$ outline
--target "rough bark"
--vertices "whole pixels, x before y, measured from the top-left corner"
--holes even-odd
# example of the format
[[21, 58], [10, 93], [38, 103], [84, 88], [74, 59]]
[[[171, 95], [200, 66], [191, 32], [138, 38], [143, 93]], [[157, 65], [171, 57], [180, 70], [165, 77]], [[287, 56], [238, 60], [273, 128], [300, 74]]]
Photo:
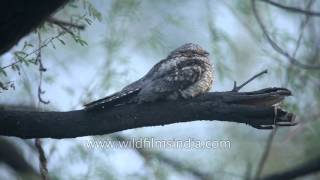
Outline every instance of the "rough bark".
[[82, 136], [107, 134], [128, 129], [151, 126], [161, 125], [199, 120], [216, 120], [243, 123], [248, 124], [256, 128], [267, 129], [272, 128], [273, 125], [288, 126], [295, 125], [294, 120], [294, 115], [284, 111], [272, 105], [282, 100], [286, 96], [291, 94], [289, 90], [281, 88], [269, 88], [251, 92], [215, 92], [207, 93], [199, 97], [187, 100], [171, 101], [167, 101], [143, 104], [129, 104], [96, 111], [77, 110], [66, 112], [44, 112], [18, 111], [0, 110], [0, 135], [21, 137], [22, 138], [72, 138]]

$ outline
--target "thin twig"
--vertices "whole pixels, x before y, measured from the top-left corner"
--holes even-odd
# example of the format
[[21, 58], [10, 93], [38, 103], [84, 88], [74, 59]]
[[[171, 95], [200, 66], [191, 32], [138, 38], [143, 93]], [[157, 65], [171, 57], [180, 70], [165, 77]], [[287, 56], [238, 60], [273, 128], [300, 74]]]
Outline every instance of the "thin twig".
[[[64, 28], [66, 27], [62, 28], [64, 30], [60, 32], [57, 35], [47, 39], [48, 40], [45, 40], [43, 44], [37, 49], [36, 49], [29, 53], [25, 55], [22, 59], [24, 59], [30, 56], [31, 55], [32, 55], [39, 52], [42, 48], [46, 47], [48, 44], [53, 42], [53, 40], [58, 39], [59, 39], [59, 37], [64, 35], [66, 32], [72, 35], [74, 35], [74, 33], [68, 28]], [[22, 60], [18, 60], [8, 65], [1, 67], [2, 70], [6, 69], [13, 66], [14, 65], [15, 65], [22, 62]], [[83, 15], [76, 20], [76, 22], [78, 22], [82, 19], [86, 17], [86, 14]]]
[[[300, 23], [300, 30], [298, 38], [294, 51], [293, 51], [291, 56], [295, 58], [296, 58], [297, 53], [301, 45], [301, 44], [304, 34], [306, 26], [308, 23], [310, 19], [310, 15], [306, 15], [305, 19]], [[287, 86], [289, 82], [291, 77], [290, 74], [290, 73], [293, 69], [291, 65], [287, 68], [288, 70], [285, 84], [285, 88]], [[307, 5], [308, 6], [305, 8], [309, 10], [314, 2], [314, 0], [310, 0]]]
[[300, 13], [305, 14], [311, 16], [320, 16], [320, 12], [313, 11], [309, 10], [306, 10], [295, 7], [290, 6], [286, 6], [282, 4], [269, 0], [261, 0], [259, 1], [264, 2], [272, 5], [279, 8], [284, 9], [291, 12], [296, 13]]
[[36, 138], [35, 141], [35, 145], [37, 149], [39, 154], [40, 166], [40, 172], [43, 180], [47, 180], [48, 178], [48, 177], [47, 160], [45, 156], [45, 154], [41, 144], [41, 140], [38, 138]]
[[[42, 99], [41, 95], [45, 93], [44, 92], [42, 89], [42, 73], [47, 70], [43, 66], [42, 62], [41, 51], [41, 36], [39, 31], [38, 33], [37, 32], [38, 36], [39, 49], [36, 60], [36, 63], [39, 63], [39, 74], [40, 78], [38, 88], [38, 98], [39, 104], [41, 103], [45, 104], [49, 104], [49, 101], [46, 101]], [[36, 148], [38, 149], [40, 166], [40, 173], [41, 175], [43, 180], [44, 180], [48, 179], [47, 160], [45, 156], [45, 154], [41, 144], [41, 140], [38, 138], [36, 138], [35, 141]]]
[[306, 64], [299, 62], [296, 58], [292, 57], [289, 53], [280, 47], [270, 36], [258, 13], [256, 5], [256, 0], [251, 0], [252, 8], [254, 15], [259, 25], [262, 30], [265, 37], [273, 49], [283, 56], [285, 57], [294, 65], [304, 69], [309, 69], [311, 70], [320, 69], [320, 65], [316, 65]]
[[257, 171], [256, 172], [254, 180], [255, 179], [259, 179], [261, 174], [263, 170], [268, 157], [273, 143], [273, 141], [277, 131], [277, 127], [276, 125], [270, 134], [267, 141], [265, 149], [261, 157], [261, 159], [258, 165]]
[[[300, 29], [300, 31], [296, 45], [296, 46], [292, 54], [292, 57], [296, 57], [296, 55], [298, 51], [299, 47], [300, 49], [301, 42], [303, 38], [305, 28], [308, 23], [310, 19], [310, 15], [306, 15], [306, 16], [305, 20], [301, 22]], [[309, 1], [308, 6], [309, 9], [311, 5], [314, 1]]]
[[268, 69], [264, 70], [261, 72], [255, 75], [239, 86], [238, 87], [236, 81], [234, 81], [234, 86], [232, 90], [232, 92], [237, 92], [241, 89], [246, 85], [258, 77], [269, 72], [266, 70]]
[[65, 26], [65, 25], [59, 23], [55, 24], [58, 26], [63, 30], [68, 33], [72, 36], [76, 36], [75, 35], [71, 30], [66, 27]]
[[49, 104], [50, 102], [51, 101], [46, 101], [40, 96], [46, 92], [42, 90], [42, 86], [43, 72], [47, 71], [46, 70], [46, 67], [45, 69], [42, 62], [41, 51], [41, 36], [39, 32], [38, 33], [39, 49], [36, 60], [36, 63], [39, 63], [39, 74], [40, 78], [39, 76], [40, 81], [39, 79], [38, 92], [38, 98], [39, 102], [45, 104]]
[[[41, 49], [45, 47], [54, 40], [58, 38], [66, 33], [65, 31], [61, 31], [61, 32], [57, 34], [57, 35], [46, 40], [45, 43], [44, 43], [37, 49], [36, 49], [29, 53], [24, 56], [23, 59], [27, 58], [28, 57], [31, 55], [32, 55], [39, 52]], [[17, 64], [22, 62], [22, 60], [18, 60], [8, 65], [1, 67], [2, 71], [3, 70]]]
[[59, 26], [67, 26], [73, 28], [80, 29], [78, 30], [83, 30], [85, 29], [85, 25], [79, 24], [77, 24], [70, 22], [65, 21], [51, 17], [47, 19], [48, 22], [54, 24], [55, 24]]

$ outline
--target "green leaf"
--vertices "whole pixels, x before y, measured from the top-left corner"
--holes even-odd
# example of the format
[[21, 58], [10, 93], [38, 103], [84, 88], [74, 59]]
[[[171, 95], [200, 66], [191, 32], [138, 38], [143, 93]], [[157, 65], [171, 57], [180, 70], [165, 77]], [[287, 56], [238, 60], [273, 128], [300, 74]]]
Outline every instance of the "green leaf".
[[89, 26], [90, 25], [92, 24], [92, 20], [88, 18], [85, 18], [85, 20]]
[[22, 56], [20, 57], [24, 56], [27, 56], [27, 53], [23, 51], [18, 51], [14, 52], [14, 55], [17, 56]]
[[56, 49], [55, 45], [53, 41], [50, 41], [50, 43], [54, 49]]
[[14, 64], [11, 66], [12, 70], [19, 72], [20, 72], [20, 67], [16, 64]]
[[37, 60], [34, 58], [30, 58], [32, 59], [28, 59], [27, 61], [32, 64], [37, 65]]
[[0, 73], [7, 77], [7, 74], [5, 70], [1, 68], [0, 69]]
[[34, 46], [26, 41], [24, 43], [23, 50], [29, 47], [33, 47]]
[[26, 58], [27, 54], [25, 52], [21, 51], [18, 51], [14, 53], [15, 57], [17, 60], [18, 61], [19, 61], [27, 65], [28, 67], [29, 63], [27, 59], [26, 61]]
[[69, 6], [73, 8], [78, 8], [78, 4], [77, 6], [74, 2], [70, 3], [69, 2]]
[[90, 16], [91, 16], [100, 21], [102, 21], [102, 15], [90, 2], [89, 4], [88, 11]]
[[61, 44], [66, 45], [66, 44], [62, 39], [58, 38], [58, 40], [59, 40]]
[[87, 42], [81, 39], [79, 39], [79, 43], [83, 46], [87, 46], [88, 45]]
[[88, 45], [88, 43], [84, 40], [80, 38], [82, 37], [74, 35], [73, 38], [75, 42], [81, 44], [79, 45], [84, 46]]

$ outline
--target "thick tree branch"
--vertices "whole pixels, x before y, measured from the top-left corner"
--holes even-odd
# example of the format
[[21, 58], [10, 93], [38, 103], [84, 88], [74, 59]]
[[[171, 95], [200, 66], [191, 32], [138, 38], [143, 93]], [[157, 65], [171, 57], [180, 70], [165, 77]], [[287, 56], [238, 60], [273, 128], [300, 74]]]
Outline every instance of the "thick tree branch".
[[251, 92], [217, 92], [207, 93], [199, 97], [187, 100], [169, 101], [141, 104], [129, 104], [91, 112], [91, 111], [80, 110], [65, 112], [40, 112], [10, 111], [0, 110], [0, 135], [13, 136], [24, 138], [70, 138], [82, 136], [107, 134], [129, 129], [143, 127], [161, 125], [199, 120], [215, 120], [244, 123], [260, 129], [271, 129], [276, 124], [282, 126], [288, 126], [295, 125], [294, 120], [294, 115], [273, 106], [272, 105], [284, 99], [284, 97], [292, 94], [289, 90], [282, 88], [269, 88]]

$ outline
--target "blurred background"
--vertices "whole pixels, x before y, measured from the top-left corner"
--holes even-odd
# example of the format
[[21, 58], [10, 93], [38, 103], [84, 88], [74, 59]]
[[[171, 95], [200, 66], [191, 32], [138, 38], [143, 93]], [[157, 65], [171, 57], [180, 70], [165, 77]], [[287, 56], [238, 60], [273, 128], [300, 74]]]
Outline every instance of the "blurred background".
[[[211, 91], [228, 91], [232, 89], [234, 80], [240, 83], [267, 68], [269, 73], [248, 84], [242, 91], [250, 91], [268, 87], [284, 87], [292, 90], [294, 96], [287, 98], [282, 105], [290, 112], [294, 112], [300, 122], [298, 126], [280, 128], [276, 131], [258, 130], [246, 125], [216, 121], [210, 122], [198, 121], [155, 127], [132, 129], [109, 135], [56, 140], [52, 139], [42, 139], [42, 145], [47, 161], [48, 175], [50, 179], [231, 179], [245, 179], [272, 174], [286, 170], [313, 159], [319, 157], [320, 119], [320, 66], [319, 50], [320, 46], [320, 28], [318, 15], [302, 13], [279, 7], [262, 0], [253, 3], [249, 0], [231, 0], [227, 1], [207, 0], [192, 1], [166, 0], [158, 1], [136, 0], [81, 0], [69, 2], [40, 27], [20, 41], [16, 47], [2, 56], [0, 61], [1, 69], [0, 73], [1, 90], [0, 103], [5, 108], [29, 110], [68, 111], [82, 108], [84, 104], [110, 94], [141, 77], [156, 63], [167, 56], [169, 52], [185, 43], [197, 43], [210, 52], [210, 58], [215, 67], [215, 81]], [[127, 141], [133, 138], [152, 138], [160, 140], [187, 140], [191, 138], [201, 140], [229, 141], [230, 147], [205, 148], [107, 148], [97, 145], [88, 147], [88, 142], [119, 141]], [[28, 172], [39, 173], [39, 162], [38, 153], [33, 141], [10, 137], [0, 137], [0, 149], [12, 148], [11, 152], [15, 158], [20, 155]], [[0, 179], [17, 179], [25, 177], [25, 172], [5, 160], [0, 163]], [[278, 2], [286, 6], [299, 8], [308, 11], [320, 11], [320, 2], [313, 0], [286, 0]], [[39, 71], [39, 64], [35, 63], [41, 51], [41, 64], [47, 71]], [[320, 179], [320, 173], [302, 177], [304, 179]], [[74, 25], [62, 25], [53, 20], [67, 22]], [[21, 63], [11, 64], [22, 57]]]

